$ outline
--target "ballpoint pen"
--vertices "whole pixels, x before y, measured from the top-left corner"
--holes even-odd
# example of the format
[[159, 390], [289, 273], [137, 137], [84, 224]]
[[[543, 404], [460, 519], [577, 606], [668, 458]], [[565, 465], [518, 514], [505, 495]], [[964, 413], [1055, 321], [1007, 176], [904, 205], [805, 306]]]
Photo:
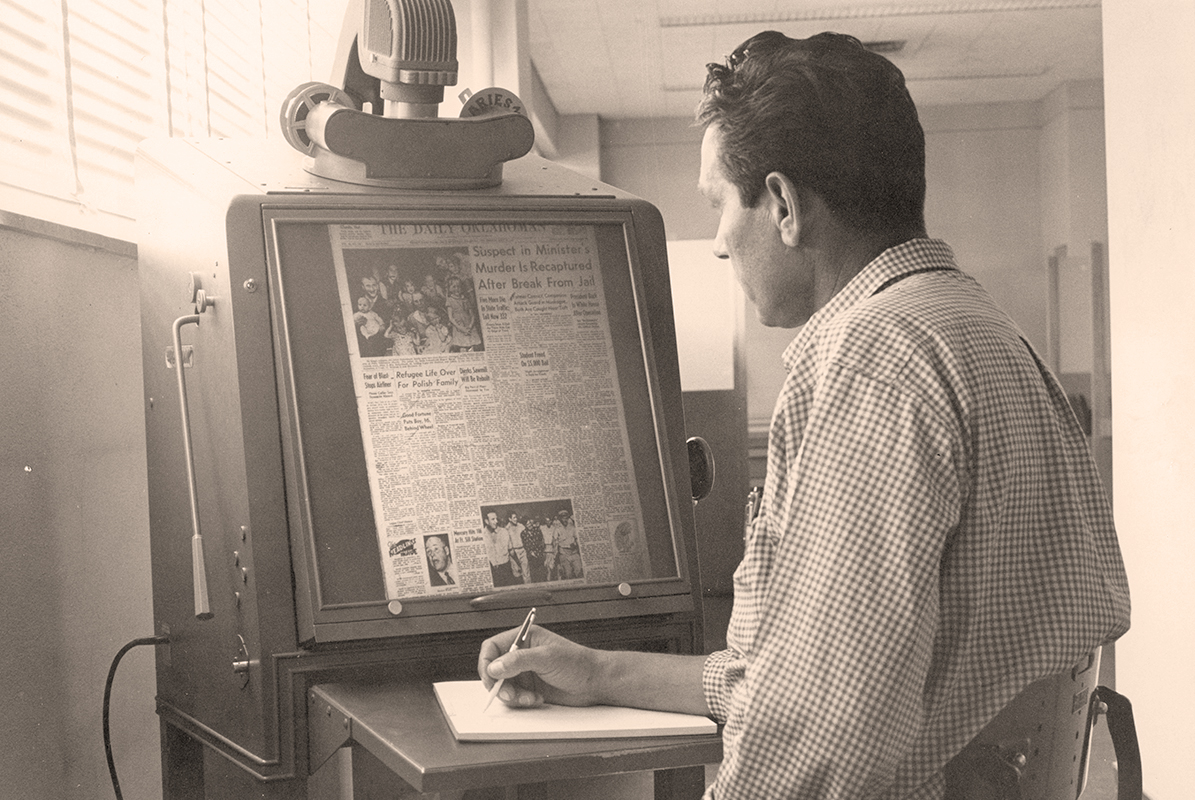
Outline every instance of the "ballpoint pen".
[[749, 534], [751, 526], [759, 512], [762, 499], [763, 489], [759, 486], [754, 486], [750, 491], [746, 502], [744, 524], [744, 539]]
[[[534, 619], [536, 612], [536, 608], [532, 607], [529, 612], [508, 652], [513, 652], [518, 649], [526, 646]], [[506, 679], [502, 678], [497, 681], [491, 689], [484, 707], [481, 713], [485, 713], [497, 695]]]

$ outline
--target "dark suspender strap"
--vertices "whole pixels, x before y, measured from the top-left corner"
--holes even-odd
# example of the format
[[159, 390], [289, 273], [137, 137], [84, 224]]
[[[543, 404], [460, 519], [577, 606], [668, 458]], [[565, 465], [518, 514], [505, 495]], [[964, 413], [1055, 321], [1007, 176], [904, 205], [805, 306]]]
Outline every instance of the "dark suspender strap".
[[894, 284], [899, 282], [904, 279], [918, 274], [933, 272], [950, 271], [955, 271], [954, 267], [928, 267], [910, 271], [893, 277], [884, 282], [880, 287], [876, 289], [872, 296], [874, 296], [889, 288]]

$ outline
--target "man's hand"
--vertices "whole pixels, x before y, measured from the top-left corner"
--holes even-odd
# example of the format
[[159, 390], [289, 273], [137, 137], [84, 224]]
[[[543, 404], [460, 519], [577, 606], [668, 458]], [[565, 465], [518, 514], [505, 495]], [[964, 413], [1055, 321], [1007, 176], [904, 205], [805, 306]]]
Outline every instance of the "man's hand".
[[599, 704], [610, 701], [600, 694], [603, 653], [577, 644], [537, 626], [532, 626], [527, 645], [512, 653], [508, 651], [518, 633], [516, 628], [487, 639], [481, 647], [477, 670], [487, 690], [499, 679], [507, 679], [497, 697], [510, 706], [532, 706], [546, 703], [575, 706]]
[[507, 679], [497, 697], [511, 706], [531, 706], [546, 703], [575, 706], [603, 704], [710, 715], [702, 685], [702, 673], [705, 657], [593, 649], [580, 645], [537, 626], [532, 626], [528, 645], [512, 653], [508, 652], [518, 633], [517, 628], [495, 636], [483, 642], [478, 661], [478, 673], [488, 691], [498, 679]]

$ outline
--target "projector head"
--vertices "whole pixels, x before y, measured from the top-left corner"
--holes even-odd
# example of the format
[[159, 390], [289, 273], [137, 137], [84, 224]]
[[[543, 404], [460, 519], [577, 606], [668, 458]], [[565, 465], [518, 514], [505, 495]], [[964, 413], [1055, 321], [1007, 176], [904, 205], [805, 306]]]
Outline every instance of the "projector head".
[[404, 117], [436, 117], [438, 104], [443, 100], [445, 86], [456, 85], [458, 75], [456, 21], [450, 0], [363, 0], [363, 11], [357, 36], [357, 49], [360, 66], [366, 74], [379, 80], [381, 97], [386, 103], [385, 116]]

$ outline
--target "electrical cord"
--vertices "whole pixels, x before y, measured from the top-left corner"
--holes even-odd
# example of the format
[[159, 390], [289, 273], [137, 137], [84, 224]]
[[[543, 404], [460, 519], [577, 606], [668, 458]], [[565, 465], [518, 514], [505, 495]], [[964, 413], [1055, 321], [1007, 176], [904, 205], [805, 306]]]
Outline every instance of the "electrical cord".
[[118, 665], [125, 654], [135, 647], [145, 645], [156, 645], [168, 643], [170, 638], [164, 635], [136, 639], [129, 642], [120, 649], [112, 661], [106, 680], [103, 698], [102, 718], [104, 747], [112, 784], [115, 794], [116, 800], [123, 800], [116, 771], [111, 745], [110, 730], [110, 705], [111, 693], [115, 675]]

